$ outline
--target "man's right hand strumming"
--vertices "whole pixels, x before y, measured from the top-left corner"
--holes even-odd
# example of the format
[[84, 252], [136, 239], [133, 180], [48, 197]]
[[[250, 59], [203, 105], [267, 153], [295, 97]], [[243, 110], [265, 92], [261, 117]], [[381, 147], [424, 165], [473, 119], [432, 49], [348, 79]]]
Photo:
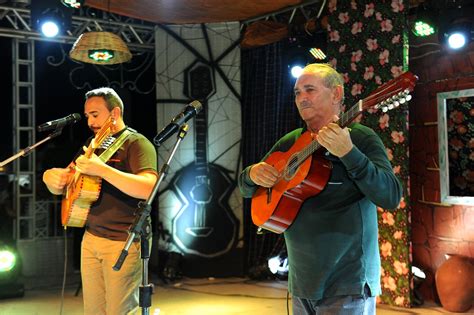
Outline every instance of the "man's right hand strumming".
[[256, 184], [260, 186], [269, 188], [274, 186], [278, 182], [280, 175], [278, 171], [274, 167], [270, 165], [265, 162], [261, 162], [252, 166], [249, 172], [250, 179]]
[[65, 186], [69, 183], [72, 178], [72, 174], [70, 168], [51, 168], [44, 172], [43, 177], [43, 181], [46, 185], [49, 191], [54, 194], [58, 195], [62, 194]]

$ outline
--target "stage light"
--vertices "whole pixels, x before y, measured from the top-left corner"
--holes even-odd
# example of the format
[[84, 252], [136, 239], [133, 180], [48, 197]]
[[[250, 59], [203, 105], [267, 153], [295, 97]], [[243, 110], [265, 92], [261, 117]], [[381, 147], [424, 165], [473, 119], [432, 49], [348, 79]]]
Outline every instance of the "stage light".
[[10, 271], [16, 264], [16, 256], [12, 251], [4, 249], [5, 250], [0, 250], [0, 273], [2, 273]]
[[298, 78], [301, 74], [303, 70], [303, 66], [299, 64], [294, 65], [290, 66], [290, 70], [291, 74], [294, 78]]
[[61, 2], [54, 0], [43, 0], [39, 1], [32, 1], [31, 6], [31, 18], [32, 26], [44, 36], [51, 38], [65, 32], [70, 27], [72, 15], [72, 9], [61, 4]]
[[66, 6], [66, 7], [75, 9], [79, 9], [83, 6], [84, 0], [61, 0], [61, 3]]
[[19, 279], [21, 275], [22, 266], [20, 257], [14, 246], [8, 245], [5, 243], [0, 241], [0, 298], [20, 296], [24, 296], [24, 286]]
[[289, 267], [288, 260], [286, 252], [282, 252], [276, 256], [272, 257], [268, 260], [268, 268], [272, 274], [276, 276], [281, 279], [286, 279], [288, 276]]
[[414, 266], [411, 267], [411, 271], [413, 278], [413, 297], [412, 304], [415, 306], [420, 306], [425, 303], [423, 297], [420, 292], [420, 288], [422, 284], [426, 279], [426, 274], [421, 268]]
[[40, 26], [41, 31], [45, 37], [56, 37], [59, 32], [59, 28], [58, 24], [54, 21], [46, 20], [48, 21], [44, 21]]
[[424, 4], [420, 4], [416, 10], [416, 19], [415, 19], [412, 27], [412, 31], [415, 36], [421, 37], [425, 37], [433, 34], [438, 30], [434, 21], [434, 11], [427, 8]]
[[460, 49], [466, 46], [473, 38], [472, 33], [473, 35], [473, 30], [472, 23], [454, 23], [445, 27], [440, 35], [440, 39], [444, 45], [448, 45], [449, 48], [456, 50]]

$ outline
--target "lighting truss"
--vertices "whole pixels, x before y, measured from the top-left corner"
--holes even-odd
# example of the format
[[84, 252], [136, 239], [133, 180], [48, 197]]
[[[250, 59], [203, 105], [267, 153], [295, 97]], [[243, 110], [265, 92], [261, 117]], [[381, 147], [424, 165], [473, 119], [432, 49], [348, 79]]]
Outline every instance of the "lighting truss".
[[0, 8], [0, 36], [7, 37], [73, 44], [79, 35], [88, 31], [106, 31], [114, 33], [122, 37], [131, 51], [148, 52], [155, 50], [154, 39], [155, 26], [136, 19], [125, 17], [118, 15], [95, 10], [77, 10], [80, 15], [73, 15], [70, 29], [66, 31], [64, 36], [59, 36], [53, 39], [43, 37], [35, 30], [31, 26], [31, 15], [29, 9], [2, 5]]
[[253, 22], [264, 20], [271, 20], [276, 22], [285, 23], [289, 25], [293, 23], [297, 14], [301, 14], [307, 21], [312, 18], [318, 19], [321, 15], [324, 8], [326, 4], [327, 0], [307, 0], [297, 5], [291, 6], [275, 12], [241, 21], [242, 26], [251, 24]]

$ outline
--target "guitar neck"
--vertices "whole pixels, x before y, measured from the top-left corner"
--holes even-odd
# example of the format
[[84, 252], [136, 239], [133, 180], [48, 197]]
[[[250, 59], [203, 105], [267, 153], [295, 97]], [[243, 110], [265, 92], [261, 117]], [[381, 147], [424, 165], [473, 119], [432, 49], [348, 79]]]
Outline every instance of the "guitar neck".
[[203, 110], [196, 115], [195, 120], [195, 163], [198, 169], [203, 169], [207, 170], [207, 147], [208, 149], [207, 142], [208, 142], [207, 135], [207, 130], [208, 126], [207, 121], [207, 106], [203, 106]]
[[[382, 109], [383, 112], [396, 108], [400, 105], [403, 104], [411, 99], [410, 93], [413, 89], [418, 78], [410, 72], [405, 72], [398, 77], [380, 86], [364, 99], [360, 100], [347, 111], [341, 114], [337, 124], [343, 128], [346, 127], [361, 113], [365, 110], [372, 107]], [[312, 140], [301, 152], [303, 160], [307, 158], [322, 146], [316, 140]]]
[[[362, 99], [358, 103], [351, 107], [348, 111], [341, 114], [339, 120], [336, 122], [343, 128], [349, 125], [362, 111]], [[306, 159], [322, 146], [315, 140], [313, 140], [300, 152], [302, 160]]]

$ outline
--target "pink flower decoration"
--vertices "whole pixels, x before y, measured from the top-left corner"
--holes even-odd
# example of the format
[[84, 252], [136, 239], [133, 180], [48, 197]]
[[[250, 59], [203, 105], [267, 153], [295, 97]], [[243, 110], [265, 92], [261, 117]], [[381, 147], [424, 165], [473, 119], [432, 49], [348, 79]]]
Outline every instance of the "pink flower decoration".
[[374, 76], [374, 70], [373, 66], [368, 66], [370, 67], [365, 67], [365, 72], [363, 76], [365, 80], [369, 80], [373, 78]]
[[395, 78], [399, 76], [403, 73], [402, 68], [402, 66], [392, 66], [391, 70], [392, 76], [393, 77]]
[[401, 12], [404, 10], [403, 0], [392, 0], [391, 7], [392, 7], [392, 11], [396, 13]]
[[459, 124], [463, 122], [465, 119], [464, 114], [462, 112], [455, 110], [450, 113], [450, 119], [452, 119], [455, 123]]
[[337, 64], [337, 60], [336, 58], [332, 58], [329, 62], [332, 66], [332, 67], [336, 69]]
[[449, 146], [450, 146], [457, 151], [458, 151], [464, 147], [464, 143], [460, 140], [456, 138], [453, 138], [449, 140]]
[[405, 275], [408, 274], [408, 268], [406, 267], [406, 263], [403, 262], [403, 263], [397, 260], [393, 264], [395, 272], [401, 275]]
[[339, 51], [340, 53], [345, 52], [346, 48], [346, 47], [345, 43], [343, 46], [342, 44], [339, 48]]
[[405, 298], [402, 296], [397, 296], [395, 299], [395, 304], [401, 306], [405, 305], [404, 304]]
[[373, 15], [374, 13], [374, 3], [369, 3], [371, 4], [366, 4], [365, 6], [364, 17], [368, 18], [369, 17]]
[[395, 221], [392, 213], [388, 212], [384, 212], [382, 215], [382, 222], [390, 226], [394, 225]]
[[384, 32], [391, 32], [393, 28], [392, 21], [389, 19], [385, 20], [384, 19], [381, 23], [381, 31]]
[[386, 150], [389, 161], [392, 161], [393, 159], [393, 152], [390, 148], [386, 148]]
[[351, 33], [354, 35], [358, 33], [362, 32], [362, 24], [363, 26], [362, 22], [355, 22], [352, 26]]
[[380, 12], [376, 12], [375, 17], [376, 15], [376, 20], [381, 21], [382, 21], [382, 14]]
[[344, 82], [344, 83], [348, 83], [350, 79], [349, 80], [349, 76], [348, 73], [344, 73], [342, 74]]
[[396, 143], [403, 143], [405, 139], [403, 135], [403, 131], [397, 132], [399, 131], [392, 131], [391, 136], [393, 142]]
[[384, 51], [379, 54], [379, 61], [380, 65], [383, 65], [389, 62], [389, 52], [386, 48]]
[[355, 63], [351, 63], [351, 70], [355, 72], [357, 71], [357, 65]]
[[340, 13], [338, 17], [340, 24], [344, 24], [348, 22], [349, 20], [349, 16], [348, 12], [342, 12], [344, 13]]
[[335, 11], [337, 8], [337, 0], [330, 0], [328, 4], [329, 13], [330, 11], [331, 13]]
[[357, 2], [353, 0], [351, 2], [351, 7], [353, 10], [357, 10]]
[[357, 50], [359, 51], [352, 52], [351, 62], [359, 62], [361, 59], [363, 54], [361, 50]]
[[366, 44], [367, 48], [369, 51], [373, 51], [377, 49], [378, 47], [377, 39], [367, 39]]
[[402, 240], [403, 232], [401, 231], [396, 231], [396, 233], [395, 231], [393, 235], [394, 239], [400, 240], [401, 238]]
[[393, 170], [394, 174], [399, 174], [400, 172], [401, 166], [397, 165], [398, 166], [393, 167]]
[[375, 81], [377, 85], [381, 85], [382, 84], [382, 80], [381, 80], [380, 76], [375, 76]]
[[330, 41], [338, 42], [340, 40], [340, 36], [338, 31], [336, 30], [329, 32]]
[[385, 258], [392, 255], [391, 253], [392, 245], [390, 242], [384, 242], [381, 246], [380, 248], [382, 256]]
[[392, 40], [392, 44], [396, 44], [400, 42], [400, 40], [401, 36], [399, 35], [397, 35], [393, 37]]
[[404, 199], [404, 197], [402, 197], [400, 202], [398, 208], [403, 209], [406, 207], [406, 203]]
[[351, 90], [351, 94], [354, 96], [361, 94], [362, 89], [362, 85], [357, 83], [353, 85]]
[[382, 130], [388, 127], [389, 126], [389, 122], [390, 118], [388, 114], [383, 114], [379, 119], [379, 126]]
[[391, 291], [395, 291], [397, 287], [396, 286], [395, 279], [389, 276], [383, 278], [383, 287], [390, 290]]

